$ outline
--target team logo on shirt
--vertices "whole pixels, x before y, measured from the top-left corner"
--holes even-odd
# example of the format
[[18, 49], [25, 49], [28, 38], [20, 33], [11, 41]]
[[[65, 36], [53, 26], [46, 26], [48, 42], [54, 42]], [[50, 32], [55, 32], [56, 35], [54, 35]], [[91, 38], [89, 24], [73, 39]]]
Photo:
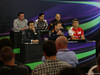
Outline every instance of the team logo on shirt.
[[53, 34], [54, 30], [52, 30], [52, 32]]
[[78, 35], [79, 34], [81, 34], [81, 31], [78, 32], [77, 30]]
[[75, 33], [77, 32], [73, 31], [74, 34], [77, 34]]
[[51, 25], [52, 27], [53, 23], [51, 23]]

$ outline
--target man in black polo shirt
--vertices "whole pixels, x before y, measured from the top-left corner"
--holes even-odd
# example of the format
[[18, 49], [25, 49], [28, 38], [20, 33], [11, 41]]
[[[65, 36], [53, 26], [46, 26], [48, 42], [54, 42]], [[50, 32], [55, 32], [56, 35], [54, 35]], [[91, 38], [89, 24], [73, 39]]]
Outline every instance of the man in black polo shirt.
[[26, 42], [38, 43], [40, 39], [39, 35], [38, 34], [36, 31], [35, 27], [34, 26], [34, 22], [30, 20], [28, 23], [28, 29], [24, 30], [23, 33], [23, 41]]
[[12, 48], [7, 46], [6, 46], [2, 48], [0, 54], [2, 62], [3, 60], [4, 65], [0, 66], [0, 75], [29, 75], [29, 73], [28, 69], [24, 66], [15, 64], [15, 54], [13, 52]]
[[55, 19], [51, 21], [51, 23], [49, 29], [50, 30], [54, 29], [55, 25], [56, 22], [59, 21], [61, 22], [63, 27], [64, 27], [64, 24], [62, 20], [61, 21], [61, 17], [60, 14], [56, 14]]

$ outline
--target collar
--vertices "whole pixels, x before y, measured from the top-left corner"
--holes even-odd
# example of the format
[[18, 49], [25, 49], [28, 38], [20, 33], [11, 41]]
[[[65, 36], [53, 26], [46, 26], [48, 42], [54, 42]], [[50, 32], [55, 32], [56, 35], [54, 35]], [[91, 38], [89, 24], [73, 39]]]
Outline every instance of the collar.
[[[56, 18], [55, 21], [57, 21]], [[59, 21], [61, 21], [60, 19]]]
[[55, 18], [54, 21], [57, 21]]
[[65, 49], [58, 49], [58, 52], [63, 51], [69, 51], [69, 49], [67, 48]]
[[43, 20], [39, 20], [38, 18], [38, 22], [44, 22], [44, 18]]
[[18, 18], [19, 21], [22, 22], [25, 20], [23, 19], [22, 21]]
[[31, 30], [28, 28], [29, 31], [34, 31], [32, 30]]
[[46, 62], [59, 62], [59, 59], [53, 60], [55, 59], [47, 59]]
[[79, 28], [79, 27], [76, 29], [74, 29], [74, 26], [73, 28], [74, 30], [78, 30]]
[[15, 66], [4, 65], [1, 67], [8, 69], [16, 69], [17, 68], [17, 64], [13, 65]]

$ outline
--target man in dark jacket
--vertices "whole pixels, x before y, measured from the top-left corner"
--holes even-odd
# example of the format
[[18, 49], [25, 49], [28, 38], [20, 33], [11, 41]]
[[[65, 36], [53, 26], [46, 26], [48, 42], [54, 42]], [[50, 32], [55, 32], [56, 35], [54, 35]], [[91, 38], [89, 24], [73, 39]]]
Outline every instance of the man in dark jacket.
[[15, 63], [15, 54], [13, 52], [12, 48], [8, 46], [6, 46], [2, 48], [0, 54], [2, 62], [3, 60], [4, 65], [0, 66], [0, 74], [3, 75], [9, 75], [7, 74], [12, 75], [29, 75], [29, 71], [28, 68], [23, 65], [19, 65]]
[[61, 36], [65, 36], [64, 35], [62, 24], [61, 22], [56, 22], [55, 25], [54, 29], [51, 31], [49, 31], [49, 40], [51, 40], [55, 41], [57, 37]]
[[55, 25], [56, 22], [60, 21], [61, 22], [63, 27], [64, 27], [64, 24], [62, 20], [61, 21], [61, 17], [60, 14], [56, 14], [55, 19], [51, 21], [51, 23], [49, 29], [50, 30], [54, 29]]
[[28, 23], [28, 29], [24, 30], [23, 33], [23, 41], [26, 42], [39, 43], [40, 38], [38, 34], [35, 29], [34, 24], [34, 22], [30, 20]]

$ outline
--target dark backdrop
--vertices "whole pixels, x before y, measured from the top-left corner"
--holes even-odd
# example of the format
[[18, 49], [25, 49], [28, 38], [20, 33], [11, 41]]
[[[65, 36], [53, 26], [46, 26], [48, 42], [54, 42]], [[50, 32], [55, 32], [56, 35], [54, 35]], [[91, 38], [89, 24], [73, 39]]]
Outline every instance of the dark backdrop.
[[[21, 11], [23, 11], [25, 14], [25, 18], [29, 20], [30, 20], [30, 19], [34, 21], [36, 19], [37, 19], [39, 13], [44, 12], [45, 14], [45, 18], [48, 22], [50, 25], [50, 21], [54, 19], [56, 13], [57, 13], [61, 14], [61, 18], [65, 23], [66, 28], [67, 30], [73, 25], [71, 25], [73, 17], [74, 18], [78, 18], [80, 22], [80, 27], [83, 28], [83, 29], [85, 33], [85, 37], [90, 40], [96, 39], [98, 34], [99, 34], [100, 26], [100, 1], [98, 0], [69, 0], [70, 1], [66, 0], [0, 0], [0, 38], [1, 36], [5, 36], [9, 35], [9, 31], [13, 26], [13, 21], [16, 17], [17, 19], [17, 13]], [[66, 31], [65, 35], [68, 35], [68, 31]]]

